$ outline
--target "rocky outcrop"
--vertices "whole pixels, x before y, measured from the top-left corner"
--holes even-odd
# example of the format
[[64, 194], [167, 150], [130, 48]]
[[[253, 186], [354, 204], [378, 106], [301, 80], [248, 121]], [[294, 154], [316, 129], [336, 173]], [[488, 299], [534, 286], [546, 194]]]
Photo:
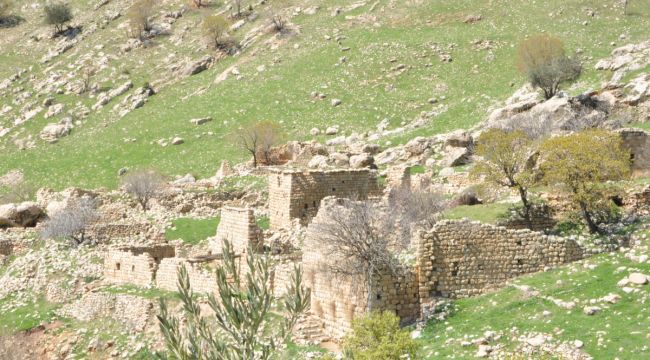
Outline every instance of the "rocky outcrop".
[[70, 118], [66, 118], [58, 123], [51, 123], [47, 125], [41, 130], [40, 134], [40, 138], [45, 141], [51, 143], [55, 143], [61, 138], [65, 136], [69, 135], [72, 129], [72, 122]]
[[38, 222], [46, 217], [42, 208], [35, 202], [24, 202], [17, 204], [10, 204], [0, 205], [0, 228], [5, 227], [34, 227]]

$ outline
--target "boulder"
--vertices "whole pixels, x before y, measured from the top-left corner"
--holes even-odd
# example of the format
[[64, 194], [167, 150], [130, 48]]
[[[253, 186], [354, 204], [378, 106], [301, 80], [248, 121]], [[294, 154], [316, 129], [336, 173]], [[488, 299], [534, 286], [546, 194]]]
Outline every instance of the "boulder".
[[466, 131], [462, 130], [457, 130], [448, 134], [445, 140], [445, 145], [455, 147], [462, 147], [466, 148], [471, 146], [473, 143], [473, 139], [470, 133]]
[[181, 70], [181, 75], [186, 76], [190, 76], [195, 75], [199, 73], [208, 69], [212, 65], [214, 58], [208, 55], [200, 59], [189, 64]]
[[174, 181], [173, 182], [174, 185], [178, 185], [191, 184], [196, 182], [196, 178], [191, 174], [190, 175], [189, 173], [184, 176], [179, 178]]
[[640, 273], [633, 273], [628, 276], [628, 278], [629, 282], [633, 284], [640, 285], [644, 285], [648, 283], [648, 276], [644, 274]]
[[313, 128], [310, 130], [310, 134], [313, 136], [318, 136], [320, 134], [320, 130], [317, 128]]
[[443, 152], [443, 157], [440, 161], [440, 164], [444, 167], [451, 167], [463, 165], [468, 163], [470, 159], [471, 153], [468, 148], [454, 147], [446, 147]]
[[337, 153], [332, 153], [329, 157], [329, 158], [334, 165], [340, 167], [345, 167], [349, 165], [350, 161], [348, 155], [341, 153], [335, 152]]
[[378, 154], [380, 150], [380, 146], [377, 144], [364, 144], [361, 150], [362, 152], [367, 153], [373, 155]]
[[45, 214], [41, 207], [40, 208], [36, 202], [24, 202], [19, 204], [10, 204], [0, 205], [0, 227], [31, 227], [36, 226], [37, 222], [45, 218]]
[[325, 134], [328, 135], [335, 135], [337, 134], [339, 130], [338, 127], [330, 126], [325, 130]]
[[374, 160], [373, 156], [367, 153], [364, 153], [360, 154], [351, 156], [349, 161], [350, 165], [350, 167], [355, 168], [361, 168], [368, 167], [374, 164]]
[[315, 168], [322, 169], [327, 167], [328, 165], [328, 157], [321, 155], [316, 155], [309, 161], [308, 166], [310, 168]]
[[51, 123], [45, 126], [41, 131], [39, 135], [41, 139], [50, 143], [57, 142], [59, 138], [66, 136], [70, 134], [72, 128], [72, 124], [71, 119], [67, 118], [58, 123]]
[[416, 137], [408, 142], [404, 147], [407, 152], [414, 156], [421, 155], [431, 145], [429, 139], [422, 137]]
[[198, 125], [202, 125], [212, 121], [212, 117], [202, 117], [204, 118], [199, 118], [191, 119], [190, 122], [191, 124]]
[[172, 145], [179, 145], [184, 143], [184, 139], [179, 137], [174, 137], [171, 142]]

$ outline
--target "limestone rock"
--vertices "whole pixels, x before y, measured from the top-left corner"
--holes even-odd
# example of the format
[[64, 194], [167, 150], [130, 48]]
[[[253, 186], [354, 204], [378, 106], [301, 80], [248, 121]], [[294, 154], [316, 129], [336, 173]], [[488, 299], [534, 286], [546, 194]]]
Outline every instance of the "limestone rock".
[[198, 125], [202, 125], [207, 123], [213, 120], [212, 117], [202, 117], [204, 118], [199, 118], [191, 119], [190, 122], [191, 124]]
[[338, 134], [339, 129], [338, 128], [338, 127], [331, 126], [327, 128], [325, 132], [326, 135], [334, 135]]
[[67, 118], [58, 123], [51, 123], [47, 125], [41, 130], [40, 134], [40, 138], [45, 141], [52, 143], [56, 142], [60, 138], [66, 136], [70, 134], [72, 128], [72, 124], [71, 119]]
[[338, 153], [332, 153], [329, 157], [335, 166], [342, 167], [348, 166], [350, 164], [350, 160], [348, 156], [348, 155], [341, 153], [336, 152]]
[[471, 152], [467, 148], [453, 147], [446, 147], [444, 150], [444, 154], [442, 159], [440, 160], [440, 164], [444, 167], [451, 167], [463, 165], [468, 163]]
[[222, 178], [230, 176], [234, 174], [234, 171], [229, 161], [227, 160], [222, 160], [220, 167], [216, 174], [216, 177]]
[[184, 139], [179, 137], [174, 137], [171, 142], [172, 145], [179, 145], [184, 143]]
[[196, 61], [189, 64], [181, 71], [181, 75], [186, 76], [190, 76], [195, 75], [201, 72], [207, 70], [211, 66], [214, 61], [213, 57], [208, 55]]
[[350, 165], [350, 167], [355, 168], [359, 168], [368, 167], [374, 164], [374, 160], [373, 156], [367, 153], [362, 153], [362, 154], [351, 156], [349, 161]]
[[320, 134], [320, 130], [317, 128], [312, 128], [310, 131], [310, 135], [314, 136], [318, 136]]
[[321, 155], [316, 155], [309, 161], [308, 166], [310, 168], [326, 168], [328, 165], [327, 160], [328, 162], [328, 157]]
[[24, 202], [17, 204], [10, 204], [0, 205], [0, 227], [24, 227], [35, 226], [37, 222], [45, 217], [45, 214], [42, 209], [36, 202]]
[[633, 284], [640, 285], [644, 285], [648, 283], [648, 276], [644, 274], [640, 273], [633, 273], [628, 276], [628, 278], [629, 282]]

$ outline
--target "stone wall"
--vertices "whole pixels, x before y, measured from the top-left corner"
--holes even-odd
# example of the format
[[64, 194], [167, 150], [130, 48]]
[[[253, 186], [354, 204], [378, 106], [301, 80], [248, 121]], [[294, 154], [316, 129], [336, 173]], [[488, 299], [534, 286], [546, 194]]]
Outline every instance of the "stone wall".
[[249, 246], [253, 249], [259, 249], [263, 244], [263, 235], [262, 231], [258, 226], [252, 209], [246, 208], [224, 207], [221, 211], [221, 217], [216, 236], [211, 245], [214, 254], [221, 253], [221, 247], [223, 240], [229, 240], [233, 247], [235, 253], [240, 254], [246, 252]]
[[105, 243], [115, 239], [124, 239], [138, 236], [145, 237], [150, 240], [160, 240], [165, 236], [155, 227], [148, 223], [98, 223], [90, 226], [87, 232], [88, 237], [99, 243]]
[[302, 260], [302, 254], [298, 253], [299, 254], [276, 256], [272, 257], [271, 278], [271, 287], [275, 296], [278, 297], [285, 295], [287, 288], [291, 282], [291, 277], [294, 271], [294, 266], [299, 264]]
[[4, 255], [7, 256], [12, 254], [14, 249], [14, 246], [12, 241], [8, 239], [0, 239], [0, 255]]
[[183, 264], [187, 270], [192, 290], [199, 293], [217, 293], [217, 281], [214, 266], [218, 260], [210, 261], [193, 261], [192, 259], [178, 258], [167, 258], [162, 261], [159, 267], [156, 278], [156, 286], [161, 289], [172, 291], [177, 291], [178, 277], [178, 270]]
[[270, 224], [272, 229], [278, 229], [291, 226], [292, 219], [300, 219], [301, 224], [306, 225], [316, 214], [320, 205], [320, 201], [325, 197], [330, 196], [365, 199], [372, 195], [378, 194], [378, 185], [375, 173], [367, 169], [344, 169], [342, 170], [307, 171], [287, 170], [273, 170], [269, 175], [269, 190]]
[[164, 258], [175, 257], [175, 250], [173, 246], [165, 245], [160, 246], [146, 247], [135, 247], [109, 250], [105, 256], [104, 263], [104, 276], [107, 281], [118, 284], [132, 284], [140, 286], [149, 286], [154, 283], [158, 266]]
[[618, 131], [623, 140], [623, 145], [631, 152], [632, 160], [632, 168], [636, 173], [645, 174], [650, 174], [650, 133], [639, 129], [626, 128]]
[[411, 189], [411, 180], [410, 167], [404, 166], [395, 166], [388, 169], [386, 176], [386, 182], [391, 188], [396, 189], [402, 188]]
[[503, 286], [507, 280], [528, 273], [541, 271], [548, 267], [556, 266], [580, 259], [583, 251], [573, 240], [548, 236], [527, 230], [511, 230], [501, 227], [483, 224], [466, 220], [445, 221], [436, 224], [430, 231], [418, 233], [420, 243], [418, 249], [419, 285], [420, 298], [445, 297], [451, 298], [473, 296]]
[[645, 216], [650, 215], [650, 185], [641, 189], [633, 190], [628, 193], [624, 199], [624, 206], [626, 210], [634, 213], [640, 216]]

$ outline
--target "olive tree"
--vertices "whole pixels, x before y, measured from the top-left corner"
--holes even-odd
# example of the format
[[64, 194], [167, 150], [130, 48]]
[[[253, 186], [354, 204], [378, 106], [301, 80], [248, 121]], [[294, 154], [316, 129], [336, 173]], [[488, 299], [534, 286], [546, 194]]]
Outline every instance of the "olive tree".
[[[181, 327], [181, 320], [169, 313], [166, 303], [161, 299], [159, 320], [160, 328], [166, 343], [169, 354], [160, 354], [160, 358], [186, 359], [247, 360], [266, 360], [275, 355], [288, 339], [299, 317], [307, 311], [310, 303], [310, 290], [302, 286], [302, 270], [298, 267], [294, 268], [286, 294], [281, 299], [275, 299], [272, 292], [270, 277], [270, 258], [248, 250], [246, 257], [245, 271], [241, 271], [232, 246], [228, 241], [224, 241], [222, 263], [216, 270], [217, 280], [217, 297], [212, 294], [208, 294], [208, 304], [214, 315], [215, 320], [203, 314], [197, 299], [192, 290], [186, 267], [181, 267], [178, 273], [178, 292], [183, 305], [185, 324]], [[283, 308], [283, 318], [276, 320], [271, 316], [271, 310]]]
[[140, 170], [127, 174], [122, 181], [124, 190], [134, 198], [141, 206], [143, 211], [147, 211], [150, 200], [158, 196], [163, 188], [164, 182], [163, 176], [157, 172], [152, 170]]
[[484, 177], [485, 181], [491, 184], [516, 190], [522, 203], [522, 216], [529, 226], [531, 225], [531, 214], [533, 205], [529, 198], [530, 188], [536, 184], [537, 176], [530, 161], [535, 154], [535, 149], [531, 140], [524, 132], [519, 130], [511, 131], [506, 131], [499, 129], [489, 129], [482, 133], [477, 141], [475, 152], [480, 158], [472, 169], [472, 176], [477, 177]]
[[589, 130], [565, 136], [559, 136], [548, 139], [541, 145], [541, 169], [546, 183], [553, 185], [561, 185], [569, 191], [573, 202], [578, 208], [591, 233], [603, 233], [597, 219], [600, 212], [609, 210], [608, 187], [607, 182], [626, 179], [630, 173], [630, 153], [622, 147], [622, 140], [618, 134], [613, 133], [602, 130]]
[[86, 229], [91, 223], [97, 219], [97, 204], [95, 200], [87, 197], [83, 197], [70, 203], [67, 207], [53, 215], [44, 225], [40, 233], [40, 237], [46, 239], [53, 239], [60, 238], [73, 240], [75, 245], [79, 245], [83, 244], [87, 241], [86, 234]]
[[534, 36], [523, 41], [519, 46], [517, 55], [518, 59], [518, 70], [527, 77], [533, 87], [539, 88], [543, 91], [545, 99], [549, 99], [556, 95], [562, 84], [574, 81], [580, 76], [582, 68], [580, 62], [576, 59], [567, 56], [562, 42], [559, 38], [544, 34]]
[[55, 27], [55, 32], [60, 33], [63, 29], [63, 25], [67, 23], [73, 19], [72, 11], [70, 6], [66, 3], [62, 2], [51, 2], [44, 6], [45, 19], [46, 23]]
[[280, 142], [283, 137], [281, 128], [277, 123], [270, 121], [259, 121], [251, 124], [245, 127], [238, 129], [236, 135], [239, 147], [251, 154], [253, 158], [253, 166], [256, 168], [261, 157], [267, 165], [273, 163], [271, 156], [271, 149]]

